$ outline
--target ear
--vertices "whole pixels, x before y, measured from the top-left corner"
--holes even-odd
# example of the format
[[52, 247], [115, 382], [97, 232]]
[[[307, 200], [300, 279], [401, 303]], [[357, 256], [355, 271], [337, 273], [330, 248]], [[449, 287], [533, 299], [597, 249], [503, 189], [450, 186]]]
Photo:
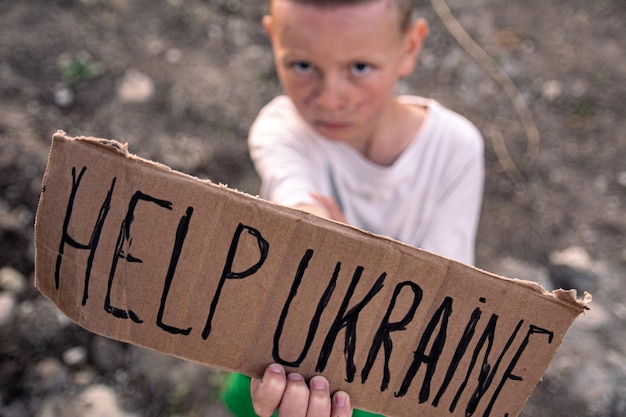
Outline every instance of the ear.
[[262, 20], [262, 24], [264, 29], [270, 40], [271, 42], [273, 39], [273, 17], [270, 15], [265, 15]]
[[425, 39], [428, 34], [429, 30], [427, 22], [424, 19], [420, 18], [414, 21], [407, 29], [403, 36], [403, 54], [401, 59], [401, 63], [398, 76], [403, 77], [409, 76], [413, 72], [416, 61], [421, 51]]

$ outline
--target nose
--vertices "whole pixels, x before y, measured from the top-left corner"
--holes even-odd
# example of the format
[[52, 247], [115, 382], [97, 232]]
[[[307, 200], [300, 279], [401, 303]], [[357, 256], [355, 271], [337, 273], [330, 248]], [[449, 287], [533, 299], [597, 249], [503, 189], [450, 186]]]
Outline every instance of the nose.
[[323, 110], [330, 111], [340, 110], [346, 107], [347, 103], [347, 87], [344, 80], [342, 80], [340, 76], [332, 74], [330, 75], [326, 75], [321, 81], [319, 89], [316, 96], [316, 105]]

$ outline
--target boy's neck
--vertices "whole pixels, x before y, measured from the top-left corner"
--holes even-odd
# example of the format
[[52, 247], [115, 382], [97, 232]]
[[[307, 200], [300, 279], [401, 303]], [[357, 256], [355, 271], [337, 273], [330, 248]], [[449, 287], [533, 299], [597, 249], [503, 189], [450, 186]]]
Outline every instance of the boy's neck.
[[405, 150], [414, 140], [424, 121], [427, 116], [428, 111], [427, 107], [396, 101], [395, 105], [396, 109], [386, 130], [378, 132], [366, 141], [360, 146], [354, 146], [356, 150], [369, 160], [378, 165], [385, 166], [391, 166]]

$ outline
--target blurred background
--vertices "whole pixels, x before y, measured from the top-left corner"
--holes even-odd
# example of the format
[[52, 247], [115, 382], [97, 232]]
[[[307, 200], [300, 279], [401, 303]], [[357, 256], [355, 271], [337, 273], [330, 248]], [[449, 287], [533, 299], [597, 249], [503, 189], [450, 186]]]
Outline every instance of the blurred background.
[[[260, 186], [246, 151], [246, 133], [259, 108], [280, 92], [268, 43], [260, 25], [266, 2], [231, 0], [0, 0], [0, 417], [31, 416], [226, 416], [216, 397], [223, 373], [91, 334], [70, 322], [33, 288], [33, 223], [52, 133], [60, 129], [74, 136], [96, 136], [127, 142], [131, 152], [254, 195]], [[446, 1], [456, 20], [446, 14], [441, 0], [418, 0], [416, 12], [429, 21], [431, 31], [414, 75], [398, 84], [398, 92], [432, 97], [472, 120], [484, 134], [486, 149], [485, 195], [477, 246], [477, 266], [490, 272], [539, 282], [547, 289], [572, 288], [593, 293], [592, 310], [577, 319], [521, 415], [560, 417], [587, 416], [619, 417], [626, 415], [626, 52], [624, 41], [626, 3], [622, 0], [500, 0]], [[456, 39], [460, 26], [472, 37]]]

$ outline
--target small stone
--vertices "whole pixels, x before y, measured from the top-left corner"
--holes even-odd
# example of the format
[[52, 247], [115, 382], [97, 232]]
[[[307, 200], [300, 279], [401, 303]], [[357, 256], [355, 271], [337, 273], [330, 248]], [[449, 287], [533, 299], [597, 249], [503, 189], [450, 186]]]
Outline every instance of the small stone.
[[135, 69], [130, 69], [126, 71], [117, 88], [117, 93], [118, 97], [122, 102], [133, 103], [142, 103], [148, 101], [153, 96], [155, 88], [154, 83], [150, 77]]
[[95, 385], [88, 388], [78, 399], [75, 411], [77, 415], [96, 417], [135, 417], [136, 414], [125, 412], [120, 408], [118, 398], [113, 390], [109, 387], [102, 385]]
[[92, 384], [96, 378], [96, 374], [92, 368], [87, 368], [89, 369], [82, 370], [74, 373], [74, 377], [73, 380], [75, 385], [82, 386], [86, 386]]
[[61, 87], [54, 92], [54, 101], [57, 106], [62, 107], [67, 107], [71, 105], [74, 101], [74, 94], [72, 90], [66, 87]]
[[84, 347], [80, 346], [76, 346], [67, 350], [63, 353], [63, 361], [66, 365], [71, 367], [83, 365], [87, 360], [87, 351]]
[[66, 368], [58, 359], [52, 358], [46, 358], [36, 364], [34, 370], [34, 374], [36, 378], [36, 382], [39, 389], [43, 389], [45, 391], [49, 391], [55, 388], [60, 388], [69, 381], [68, 373]]
[[166, 59], [169, 63], [174, 64], [175, 64], [181, 61], [182, 57], [182, 52], [180, 49], [176, 48], [171, 48], [167, 50], [166, 55]]
[[0, 295], [0, 326], [7, 324], [13, 319], [15, 312], [15, 308], [16, 302], [15, 297], [12, 293], [2, 292]]
[[560, 97], [563, 91], [563, 86], [561, 82], [557, 80], [549, 80], [543, 84], [542, 89], [542, 97], [547, 100], [552, 101]]
[[147, 44], [147, 48], [148, 52], [152, 55], [158, 55], [164, 50], [163, 41], [159, 39], [153, 39]]
[[582, 271], [590, 271], [593, 266], [593, 260], [587, 251], [583, 248], [579, 246], [571, 246], [562, 251], [556, 251], [550, 254], [549, 259], [553, 265], [565, 266]]
[[0, 289], [10, 292], [14, 294], [21, 294], [27, 288], [26, 279], [23, 274], [12, 268], [7, 266], [0, 269]]

